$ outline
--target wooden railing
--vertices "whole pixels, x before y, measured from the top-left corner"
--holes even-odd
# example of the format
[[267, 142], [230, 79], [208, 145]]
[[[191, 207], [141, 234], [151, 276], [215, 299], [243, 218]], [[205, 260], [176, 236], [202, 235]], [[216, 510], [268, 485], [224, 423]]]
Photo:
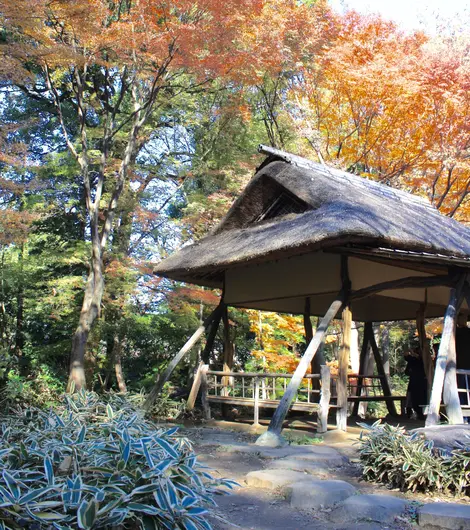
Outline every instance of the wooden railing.
[[[292, 378], [292, 374], [266, 373], [234, 372], [225, 372], [208, 370], [206, 374], [208, 379], [209, 391], [209, 396], [215, 396], [249, 398], [254, 399], [257, 392], [263, 400], [277, 400], [281, 398], [286, 390], [288, 385], [288, 381]], [[312, 381], [319, 382], [321, 377], [320, 374], [305, 375], [303, 384], [299, 390], [295, 403], [318, 403], [320, 393], [320, 389], [318, 385], [315, 389]]]
[[457, 389], [459, 396], [462, 412], [463, 416], [466, 417], [470, 416], [470, 370], [456, 369], [457, 379]]
[[[210, 404], [215, 403], [254, 407], [254, 425], [259, 424], [259, 408], [277, 408], [279, 402], [287, 388], [293, 374], [241, 372], [228, 372], [209, 370], [209, 366], [201, 364], [196, 374], [187, 407], [190, 411], [193, 407], [200, 387], [203, 407], [205, 418], [210, 419]], [[297, 395], [291, 406], [291, 410], [313, 413], [317, 413], [317, 432], [326, 432], [328, 415], [330, 408], [337, 408], [337, 375], [331, 375], [329, 366], [321, 366], [321, 374], [309, 374], [304, 377]], [[404, 404], [405, 396], [384, 396], [381, 376], [348, 375], [348, 402], [399, 400]]]

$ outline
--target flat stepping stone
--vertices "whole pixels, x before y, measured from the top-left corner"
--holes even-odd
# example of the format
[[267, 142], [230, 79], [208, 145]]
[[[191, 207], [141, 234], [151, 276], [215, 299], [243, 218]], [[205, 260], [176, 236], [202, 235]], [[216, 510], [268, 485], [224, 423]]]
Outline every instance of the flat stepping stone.
[[357, 493], [356, 488], [347, 482], [339, 480], [310, 480], [292, 484], [285, 489], [286, 493], [286, 497], [290, 500], [291, 507], [303, 509], [317, 509], [330, 507], [344, 500]]
[[329, 465], [336, 466], [343, 465], [347, 460], [337, 451], [331, 447], [323, 446], [288, 446], [281, 448], [273, 448], [244, 443], [233, 443], [235, 444], [221, 445], [217, 450], [218, 452], [239, 453], [244, 453], [255, 454], [263, 459], [278, 459], [290, 457], [294, 457], [317, 462], [323, 462]]
[[291, 470], [268, 469], [266, 470], [254, 471], [247, 474], [245, 480], [248, 486], [258, 488], [273, 490], [283, 489], [291, 484], [307, 480], [310, 480], [310, 477], [304, 473]]
[[348, 460], [335, 451], [335, 453], [312, 452], [300, 453], [294, 456], [298, 459], [302, 460], [306, 462], [322, 463], [327, 466], [334, 467], [340, 467], [348, 463]]
[[283, 470], [287, 469], [295, 471], [303, 472], [315, 475], [323, 476], [327, 477], [328, 475], [329, 466], [324, 462], [320, 462], [305, 460], [300, 458], [289, 457], [281, 459], [272, 461], [268, 466], [272, 469], [278, 469]]
[[330, 514], [330, 519], [334, 522], [343, 524], [352, 522], [350, 520], [364, 520], [381, 523], [386, 523], [393, 522], [396, 516], [400, 515], [407, 509], [407, 502], [400, 498], [388, 495], [369, 494], [365, 495], [357, 495], [348, 498], [337, 506]]
[[425, 505], [418, 510], [418, 523], [420, 527], [431, 530], [437, 529], [454, 530], [470, 530], [470, 506], [454, 503], [449, 503], [437, 502]]
[[357, 524], [352, 524], [348, 526], [343, 526], [340, 528], [335, 529], [337, 530], [384, 530], [387, 528], [393, 528], [390, 526], [385, 526], [381, 523], [359, 523]]

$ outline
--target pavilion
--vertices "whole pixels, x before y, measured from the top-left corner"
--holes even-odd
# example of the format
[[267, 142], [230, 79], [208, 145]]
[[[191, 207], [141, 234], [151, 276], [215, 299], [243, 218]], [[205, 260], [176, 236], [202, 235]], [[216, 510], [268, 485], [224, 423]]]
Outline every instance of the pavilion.
[[[470, 229], [451, 218], [442, 215], [424, 199], [379, 183], [265, 146], [260, 146], [260, 152], [267, 156], [248, 185], [221, 222], [209, 235], [177, 252], [156, 266], [155, 274], [183, 282], [222, 289], [222, 302], [171, 363], [149, 398], [153, 400], [180, 359], [207, 329], [212, 335], [226, 306], [313, 315], [323, 317], [271, 422], [270, 431], [278, 434], [292, 399], [332, 320], [342, 310], [344, 331], [339, 378], [344, 381], [347, 373], [349, 332], [352, 319], [365, 322], [418, 319], [422, 333], [424, 318], [445, 316], [443, 334], [434, 371], [430, 359], [424, 359], [428, 374], [434, 372], [427, 426], [438, 421], [442, 395], [449, 421], [454, 424], [463, 422], [456, 381], [455, 328], [458, 312], [467, 310], [470, 290]], [[344, 429], [346, 420], [345, 398], [346, 386], [341, 384], [338, 388], [338, 405], [344, 409]]]

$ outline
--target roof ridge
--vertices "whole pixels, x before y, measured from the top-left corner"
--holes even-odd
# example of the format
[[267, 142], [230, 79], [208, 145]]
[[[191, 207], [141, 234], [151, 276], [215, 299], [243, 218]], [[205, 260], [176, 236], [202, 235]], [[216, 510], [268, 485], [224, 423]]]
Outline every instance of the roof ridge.
[[329, 178], [345, 180], [354, 185], [357, 185], [369, 191], [391, 199], [406, 203], [410, 203], [438, 212], [438, 210], [426, 199], [402, 190], [397, 189], [382, 183], [341, 170], [331, 167], [325, 164], [321, 164], [300, 156], [296, 155], [268, 146], [260, 144], [258, 149], [260, 153], [283, 160], [288, 163], [307, 169], [318, 171], [328, 174]]

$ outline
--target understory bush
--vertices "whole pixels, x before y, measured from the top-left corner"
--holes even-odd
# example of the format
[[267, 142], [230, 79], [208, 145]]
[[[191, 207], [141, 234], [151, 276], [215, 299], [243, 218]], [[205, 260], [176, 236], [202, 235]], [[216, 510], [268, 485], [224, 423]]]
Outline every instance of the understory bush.
[[377, 421], [371, 426], [364, 424], [358, 424], [364, 429], [361, 433], [360, 442], [360, 457], [363, 468], [363, 475], [366, 480], [385, 483], [391, 487], [414, 491], [452, 493], [459, 495], [470, 495], [470, 444], [459, 444], [458, 448], [449, 453], [435, 447], [432, 441], [425, 440], [423, 435], [419, 433], [408, 434], [404, 428], [381, 423]]
[[0, 528], [57, 529], [168, 529], [207, 530], [212, 528], [206, 519], [215, 504], [213, 498], [215, 494], [224, 492], [236, 483], [222, 479], [215, 480], [198, 462], [189, 441], [177, 434], [177, 428], [161, 428], [145, 420], [136, 408], [120, 396], [110, 395], [107, 403], [91, 392], [81, 392], [65, 397], [64, 407], [54, 411], [28, 410], [1, 418], [0, 435]]

